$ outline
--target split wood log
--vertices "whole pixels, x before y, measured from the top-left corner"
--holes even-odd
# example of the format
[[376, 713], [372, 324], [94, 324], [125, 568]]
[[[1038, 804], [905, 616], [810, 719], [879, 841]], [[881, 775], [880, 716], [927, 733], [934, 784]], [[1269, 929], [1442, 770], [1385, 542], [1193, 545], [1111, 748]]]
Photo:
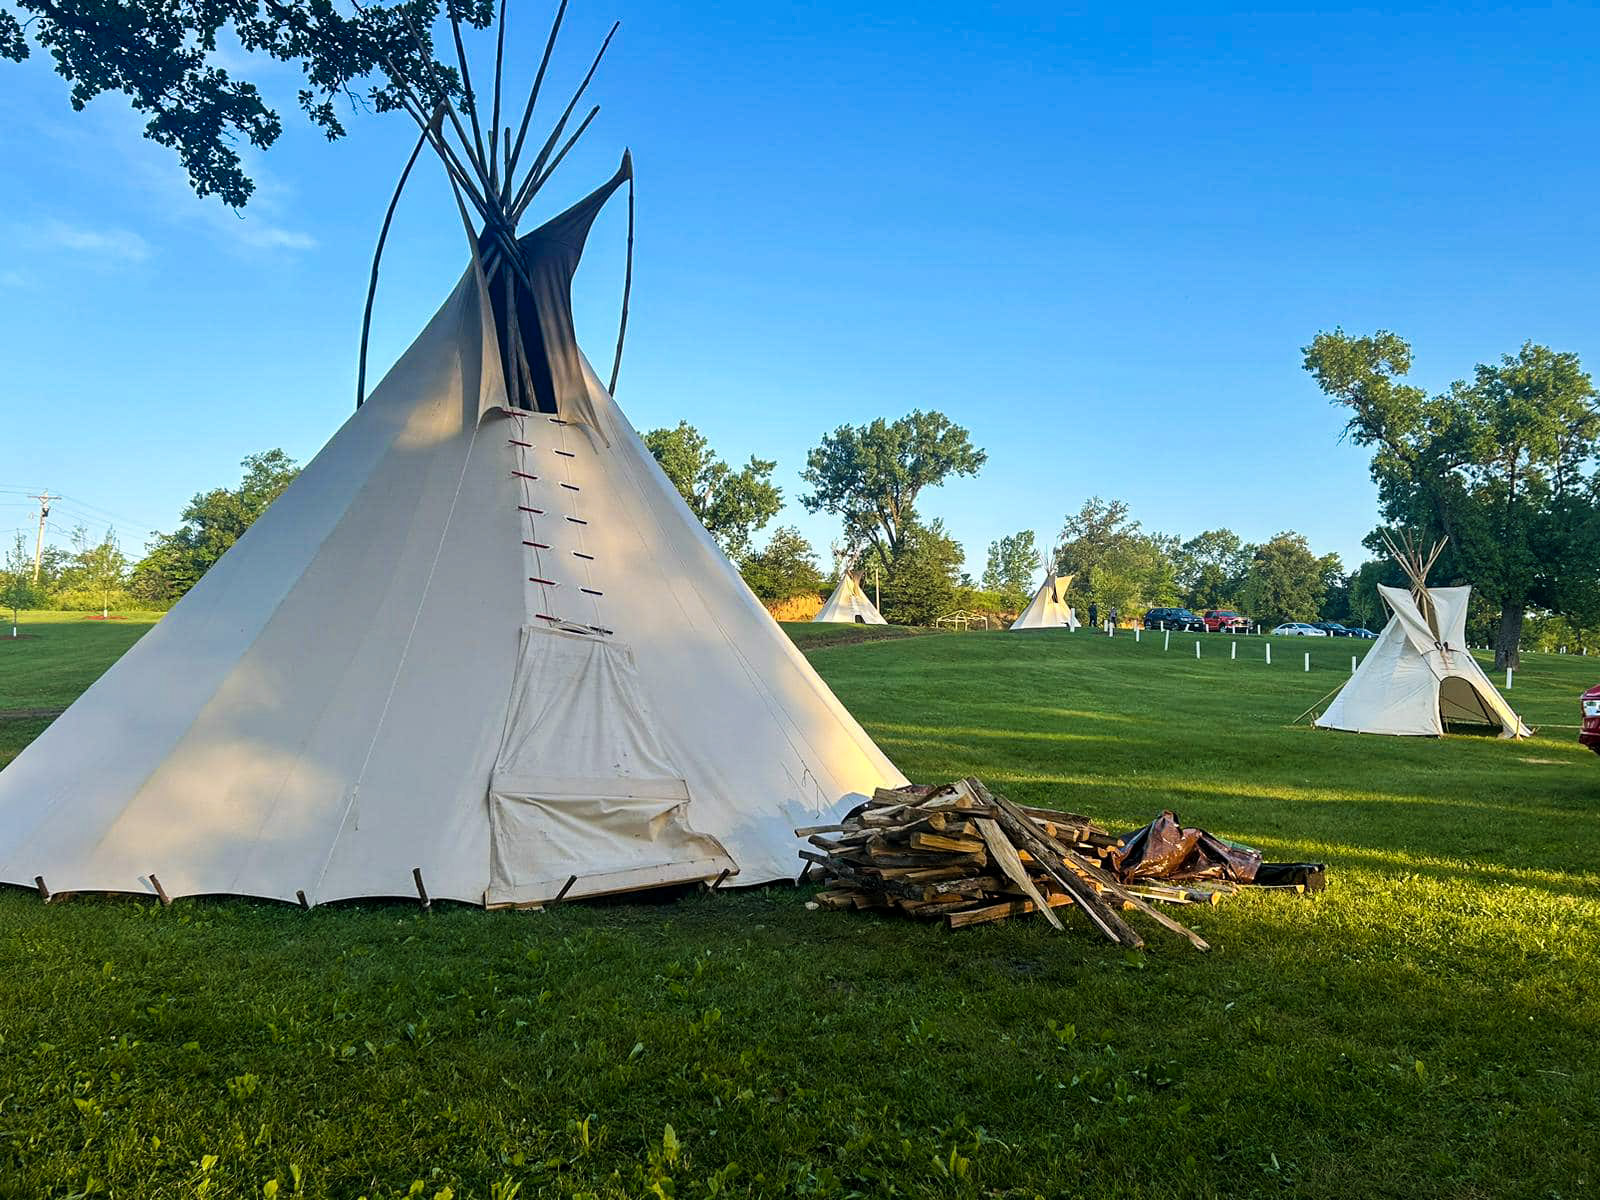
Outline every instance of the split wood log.
[[1063, 926], [1042, 895], [1028, 876], [1015, 849], [1005, 836], [997, 822], [991, 819], [981, 819], [976, 823], [982, 837], [997, 865], [1006, 876], [1019, 886], [1055, 929], [1062, 930]]

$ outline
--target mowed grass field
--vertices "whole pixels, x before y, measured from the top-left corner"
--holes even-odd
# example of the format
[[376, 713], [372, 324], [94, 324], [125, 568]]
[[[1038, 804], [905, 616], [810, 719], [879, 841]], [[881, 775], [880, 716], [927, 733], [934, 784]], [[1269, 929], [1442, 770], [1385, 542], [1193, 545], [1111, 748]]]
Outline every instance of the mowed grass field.
[[[824, 626], [792, 630], [824, 677], [914, 780], [976, 773], [1018, 801], [1080, 810], [1117, 829], [1142, 823], [1163, 807], [1278, 858], [1327, 860], [1331, 888], [1317, 898], [1243, 894], [1214, 909], [1181, 911], [1216, 947], [1208, 956], [1146, 925], [1147, 953], [1116, 951], [1068, 914], [1066, 936], [1028, 918], [959, 932], [876, 915], [808, 911], [789, 887], [507, 914], [384, 903], [301, 911], [238, 900], [181, 901], [170, 907], [81, 897], [46, 906], [24, 891], [0, 889], [0, 1197], [420, 1197], [673, 1196], [1578, 1197], [1600, 1187], [1600, 760], [1574, 744], [1578, 693], [1600, 679], [1600, 660], [1531, 655], [1509, 697], [1541, 734], [1529, 741], [1380, 739], [1315, 731], [1289, 722], [1347, 675], [1352, 643], [1275, 640], [1271, 668], [1257, 639], [1201, 638], [1114, 640], [1083, 633], [952, 634], [845, 641]], [[141, 626], [61, 621], [0, 652], [0, 709], [63, 703], [128, 645]], [[0, 762], [41, 724], [0, 721]]]

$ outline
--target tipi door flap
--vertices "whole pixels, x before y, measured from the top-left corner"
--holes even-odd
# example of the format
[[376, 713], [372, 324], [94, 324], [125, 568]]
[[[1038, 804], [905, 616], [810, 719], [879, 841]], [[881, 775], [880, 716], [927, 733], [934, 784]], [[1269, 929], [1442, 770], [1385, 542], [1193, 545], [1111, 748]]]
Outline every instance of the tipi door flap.
[[710, 879], [737, 868], [718, 840], [692, 830], [687, 821], [688, 791], [683, 780], [656, 779], [608, 780], [496, 775], [490, 790], [491, 866], [490, 905], [532, 903], [552, 899], [564, 891], [571, 898]]
[[629, 646], [619, 640], [527, 626], [523, 629], [517, 669], [502, 744], [489, 788], [491, 904], [531, 903], [554, 898], [573, 880], [568, 896], [594, 895], [714, 877], [737, 868], [717, 839], [691, 829], [687, 816], [689, 788], [642, 693]]

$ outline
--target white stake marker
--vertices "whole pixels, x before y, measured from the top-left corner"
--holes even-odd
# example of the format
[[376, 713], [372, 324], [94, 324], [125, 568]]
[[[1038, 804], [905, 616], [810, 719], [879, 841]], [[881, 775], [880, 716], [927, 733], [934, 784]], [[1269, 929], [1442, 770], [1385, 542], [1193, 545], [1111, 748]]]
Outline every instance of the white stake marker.
[[1164, 645], [1163, 647], [1164, 651], [1170, 649], [1170, 629], [1164, 631]]
[[1201, 649], [1200, 642], [1197, 640], [1194, 644], [1195, 656], [1197, 660], [1201, 657]]
[[1304, 657], [1304, 671], [1308, 673], [1310, 669], [1309, 652], [1305, 652]]
[[1271, 643], [1265, 643], [1265, 659], [1267, 665], [1271, 665]]
[[1237, 655], [1237, 641], [1231, 642], [1230, 658], [1236, 661]]
[[1505, 686], [1506, 690], [1511, 690], [1513, 685], [1513, 669], [1508, 667], [1506, 671], [1506, 682]]
[[1351, 657], [1351, 665], [1350, 667], [1352, 676], [1356, 672], [1357, 666], [1357, 657], [1353, 654]]

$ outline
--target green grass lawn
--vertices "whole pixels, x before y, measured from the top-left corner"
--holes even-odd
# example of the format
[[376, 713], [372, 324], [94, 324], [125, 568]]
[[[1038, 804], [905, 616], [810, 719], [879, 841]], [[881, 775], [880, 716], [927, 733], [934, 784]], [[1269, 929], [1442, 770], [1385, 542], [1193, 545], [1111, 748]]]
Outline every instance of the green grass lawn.
[[[1531, 655], [1509, 697], [1541, 734], [1530, 741], [1385, 739], [1320, 732], [1288, 723], [1348, 674], [1351, 644], [1276, 640], [1270, 669], [1253, 638], [1229, 661], [1227, 638], [1144, 640], [1061, 633], [936, 635], [836, 644], [810, 626], [795, 629], [816, 666], [900, 766], [918, 781], [977, 773], [1018, 801], [1074, 808], [1120, 828], [1166, 808], [1280, 858], [1326, 859], [1331, 890], [1315, 898], [1240, 895], [1217, 909], [1181, 911], [1216, 947], [1208, 956], [1142, 922], [1150, 950], [1120, 952], [1068, 915], [1066, 936], [1028, 919], [957, 932], [877, 915], [805, 911], [791, 888], [513, 913], [382, 904], [298, 910], [234, 900], [153, 904], [77, 897], [48, 907], [21, 890], [0, 894], [0, 1197], [516, 1196], [1008, 1196], [1578, 1197], [1600, 1185], [1600, 760], [1575, 745], [1576, 695], [1600, 678], [1600, 660]], [[64, 622], [0, 653], [0, 708], [57, 703], [89, 682], [141, 628]], [[0, 746], [32, 734], [0, 720]]]

